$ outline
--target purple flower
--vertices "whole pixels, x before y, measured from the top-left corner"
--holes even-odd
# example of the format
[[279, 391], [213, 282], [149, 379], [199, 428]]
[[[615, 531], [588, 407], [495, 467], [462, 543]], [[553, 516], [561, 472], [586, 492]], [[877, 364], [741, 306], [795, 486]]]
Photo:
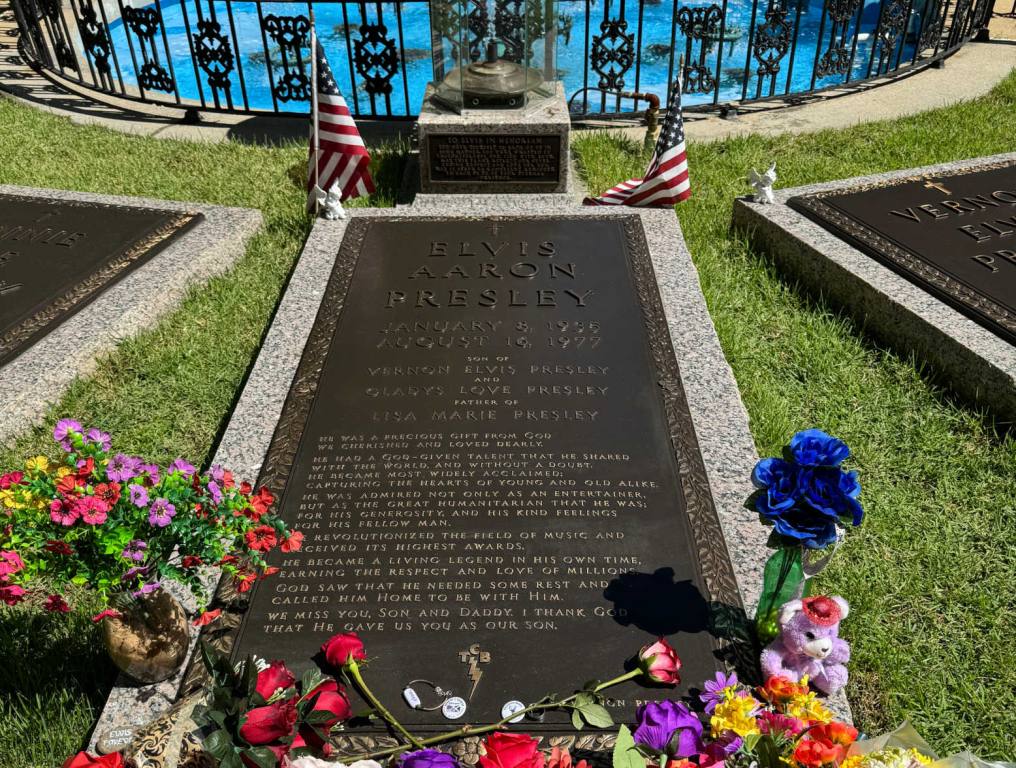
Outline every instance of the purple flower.
[[136, 507], [141, 508], [147, 507], [149, 501], [148, 491], [143, 486], [136, 484], [132, 484], [128, 486], [130, 502]]
[[715, 676], [715, 680], [707, 680], [704, 684], [705, 693], [701, 694], [699, 698], [705, 705], [705, 712], [711, 714], [713, 713], [717, 705], [723, 701], [724, 696], [722, 692], [725, 688], [733, 687], [739, 683], [735, 672], [726, 676], [722, 671], [718, 671]]
[[667, 700], [656, 702], [648, 702], [639, 707], [636, 714], [639, 725], [633, 735], [636, 742], [660, 752], [667, 752], [670, 757], [687, 757], [700, 753], [702, 748], [703, 725], [697, 716], [690, 711], [686, 705], [680, 702]]
[[195, 467], [181, 458], [176, 458], [169, 466], [167, 470], [170, 473], [179, 472], [183, 474], [187, 477], [193, 476], [196, 471]]
[[224, 467], [218, 464], [213, 464], [209, 470], [209, 474], [212, 480], [221, 485], [225, 480], [225, 475], [226, 471]]
[[125, 482], [137, 476], [139, 473], [141, 465], [141, 460], [135, 457], [131, 457], [121, 453], [117, 453], [111, 459], [106, 468], [107, 478], [113, 482]]
[[57, 423], [54, 429], [53, 436], [56, 441], [60, 443], [61, 447], [66, 451], [71, 451], [73, 447], [69, 437], [70, 432], [78, 433], [82, 433], [82, 426], [78, 421], [71, 419], [60, 419]]
[[398, 768], [458, 768], [459, 762], [454, 756], [436, 749], [429, 748], [402, 754], [398, 760]]
[[160, 470], [157, 464], [141, 464], [139, 467], [139, 474], [143, 473], [147, 474], [152, 484], [157, 485], [160, 481]]
[[174, 515], [176, 514], [176, 509], [169, 501], [163, 498], [157, 498], [151, 505], [149, 509], [149, 523], [153, 526], [162, 528], [170, 524]]
[[135, 578], [141, 576], [146, 576], [150, 569], [150, 566], [133, 566], [126, 571], [121, 577], [122, 582], [129, 582]]
[[207, 490], [212, 500], [213, 504], [218, 505], [222, 503], [224, 497], [219, 485], [214, 481], [210, 481], [207, 485]]
[[138, 590], [130, 594], [135, 598], [150, 594], [160, 588], [162, 582], [154, 582], [146, 583]]
[[85, 433], [85, 440], [86, 444], [92, 444], [99, 445], [103, 452], [108, 452], [111, 448], [111, 436], [107, 433], [103, 432], [97, 428], [90, 428]]
[[142, 562], [145, 558], [145, 550], [147, 546], [146, 542], [139, 540], [132, 540], [122, 552], [122, 556], [126, 559], [133, 560], [137, 562]]
[[705, 752], [713, 761], [718, 763], [724, 760], [729, 756], [737, 752], [744, 745], [744, 740], [733, 732], [727, 731], [719, 737], [708, 744], [705, 748]]

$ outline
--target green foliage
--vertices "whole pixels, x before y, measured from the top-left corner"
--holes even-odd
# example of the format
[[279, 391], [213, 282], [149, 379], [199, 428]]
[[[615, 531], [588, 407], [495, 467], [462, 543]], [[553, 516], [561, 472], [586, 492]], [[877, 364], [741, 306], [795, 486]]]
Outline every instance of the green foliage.
[[645, 760], [638, 751], [632, 733], [626, 725], [621, 725], [619, 729], [612, 755], [612, 768], [645, 768]]

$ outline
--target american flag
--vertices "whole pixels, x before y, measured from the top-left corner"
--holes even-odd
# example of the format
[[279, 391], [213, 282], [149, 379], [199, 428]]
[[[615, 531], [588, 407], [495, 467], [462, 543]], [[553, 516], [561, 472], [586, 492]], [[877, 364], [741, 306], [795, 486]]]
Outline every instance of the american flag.
[[616, 205], [668, 207], [686, 199], [691, 195], [681, 103], [680, 77], [673, 87], [666, 114], [648, 170], [643, 178], [631, 179], [611, 188], [598, 197], [584, 199], [584, 205]]
[[374, 193], [375, 188], [369, 172], [370, 157], [344, 99], [339, 90], [323, 49], [312, 26], [311, 43], [314, 53], [315, 90], [312, 95], [312, 118], [310, 156], [308, 166], [308, 209], [314, 212], [321, 199], [317, 190], [327, 193], [335, 187], [340, 192], [342, 201]]

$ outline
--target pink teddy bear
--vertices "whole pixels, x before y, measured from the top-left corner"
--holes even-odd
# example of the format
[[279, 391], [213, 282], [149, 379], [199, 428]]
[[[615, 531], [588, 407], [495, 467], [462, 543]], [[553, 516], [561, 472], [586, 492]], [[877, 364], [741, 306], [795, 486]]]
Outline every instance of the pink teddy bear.
[[849, 644], [838, 636], [839, 623], [848, 615], [849, 607], [847, 601], [840, 597], [815, 596], [789, 602], [782, 607], [779, 620], [781, 634], [762, 652], [761, 663], [765, 677], [782, 676], [797, 682], [805, 675], [816, 689], [828, 695], [835, 693], [847, 685], [848, 671], [845, 665], [850, 659]]

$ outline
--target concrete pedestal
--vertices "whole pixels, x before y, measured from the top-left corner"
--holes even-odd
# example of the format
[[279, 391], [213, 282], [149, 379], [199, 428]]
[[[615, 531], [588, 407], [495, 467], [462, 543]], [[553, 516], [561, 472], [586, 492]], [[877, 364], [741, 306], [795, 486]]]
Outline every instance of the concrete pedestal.
[[555, 81], [553, 96], [533, 96], [527, 105], [519, 109], [468, 109], [459, 114], [432, 101], [433, 86], [428, 87], [419, 119], [420, 169], [420, 191], [424, 193], [502, 194], [507, 193], [565, 193], [568, 188], [569, 165], [568, 160], [570, 121], [562, 83]]

